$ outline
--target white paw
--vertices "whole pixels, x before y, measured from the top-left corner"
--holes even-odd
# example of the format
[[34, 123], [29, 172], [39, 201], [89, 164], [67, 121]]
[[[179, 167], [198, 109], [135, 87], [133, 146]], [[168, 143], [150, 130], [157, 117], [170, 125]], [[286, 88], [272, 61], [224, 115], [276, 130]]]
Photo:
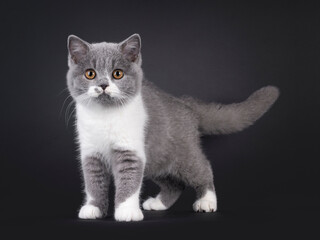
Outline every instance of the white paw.
[[214, 193], [211, 191], [207, 191], [207, 192], [204, 197], [201, 198], [196, 201], [193, 205], [193, 207], [194, 211], [199, 212], [215, 212], [217, 209], [217, 201], [215, 193]]
[[143, 204], [143, 209], [146, 210], [166, 210], [167, 208], [162, 202], [159, 198], [151, 198], [150, 196], [150, 198], [146, 200]]
[[134, 221], [139, 221], [143, 220], [143, 215], [141, 210], [139, 209], [141, 208], [131, 207], [118, 207], [115, 211], [115, 216], [114, 216], [116, 221], [127, 221], [125, 222]]
[[98, 207], [91, 205], [84, 205], [80, 210], [78, 216], [79, 218], [84, 219], [95, 219], [100, 218], [102, 217], [102, 213]]

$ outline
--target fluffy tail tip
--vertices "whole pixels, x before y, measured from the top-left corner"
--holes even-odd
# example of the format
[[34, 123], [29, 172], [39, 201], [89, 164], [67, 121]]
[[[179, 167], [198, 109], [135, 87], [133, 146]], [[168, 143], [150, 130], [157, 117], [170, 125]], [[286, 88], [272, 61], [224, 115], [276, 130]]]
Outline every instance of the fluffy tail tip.
[[278, 87], [272, 86], [265, 86], [258, 90], [254, 93], [252, 95], [250, 98], [255, 98], [262, 99], [270, 104], [270, 105], [274, 103], [278, 98], [280, 94], [280, 91]]

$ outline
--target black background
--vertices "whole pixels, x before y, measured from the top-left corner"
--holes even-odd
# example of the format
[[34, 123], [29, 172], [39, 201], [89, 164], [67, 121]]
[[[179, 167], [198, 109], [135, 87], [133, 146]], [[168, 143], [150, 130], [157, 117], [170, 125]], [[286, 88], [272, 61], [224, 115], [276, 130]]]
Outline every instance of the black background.
[[[311, 234], [319, 222], [319, 139], [319, 72], [320, 8], [317, 2], [269, 1], [236, 2], [222, 1], [60, 1], [26, 2], [11, 1], [1, 3], [1, 163], [1, 228], [15, 227], [14, 233], [37, 232], [41, 229], [48, 230], [51, 234], [65, 232], [89, 234], [105, 233], [105, 237], [125, 235], [154, 238], [179, 233], [182, 237], [186, 235], [202, 237], [206, 234], [227, 236], [251, 233], [259, 239], [264, 236], [279, 236], [275, 230], [281, 230], [282, 235]], [[166, 91], [177, 96], [188, 94], [207, 101], [216, 101], [227, 103], [244, 100], [254, 91], [265, 85], [275, 85], [280, 88], [281, 96], [272, 109], [252, 127], [240, 133], [226, 136], [209, 136], [203, 138], [203, 147], [213, 167], [218, 198], [219, 212], [212, 214], [196, 214], [191, 211], [195, 195], [191, 189], [187, 189], [175, 205], [166, 212], [145, 213], [145, 221], [138, 223], [116, 223], [112, 218], [112, 208], [108, 218], [97, 221], [81, 221], [76, 218], [82, 199], [81, 177], [74, 137], [73, 118], [68, 119], [73, 108], [68, 112], [67, 107], [70, 102], [66, 89], [67, 56], [66, 39], [69, 34], [74, 34], [90, 42], [110, 41], [119, 42], [135, 32], [142, 36], [143, 69], [147, 78]], [[158, 187], [147, 181], [144, 186], [142, 198], [157, 193]]]

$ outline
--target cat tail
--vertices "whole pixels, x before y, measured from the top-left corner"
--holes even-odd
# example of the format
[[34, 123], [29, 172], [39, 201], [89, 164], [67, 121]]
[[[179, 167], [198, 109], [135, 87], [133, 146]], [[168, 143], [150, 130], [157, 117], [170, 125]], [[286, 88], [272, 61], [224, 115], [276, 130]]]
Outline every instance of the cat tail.
[[187, 105], [199, 116], [199, 127], [202, 134], [228, 134], [240, 131], [250, 126], [266, 112], [273, 104], [277, 99], [279, 95], [279, 88], [272, 86], [266, 86], [256, 91], [243, 102], [230, 104], [209, 103], [205, 103], [190, 97], [184, 97], [180, 99]]

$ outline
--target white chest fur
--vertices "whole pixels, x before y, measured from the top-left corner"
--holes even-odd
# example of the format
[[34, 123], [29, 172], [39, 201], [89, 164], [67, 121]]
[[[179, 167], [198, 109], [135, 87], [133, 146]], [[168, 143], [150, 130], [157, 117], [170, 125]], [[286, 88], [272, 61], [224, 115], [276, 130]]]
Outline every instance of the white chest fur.
[[103, 155], [109, 161], [112, 150], [130, 150], [135, 151], [140, 158], [145, 162], [144, 141], [144, 130], [147, 119], [147, 115], [143, 103], [141, 95], [138, 95], [124, 106], [115, 108], [103, 108], [100, 106], [87, 106], [80, 104], [76, 104], [77, 116], [77, 125], [78, 135], [81, 153], [81, 158], [99, 153]]

